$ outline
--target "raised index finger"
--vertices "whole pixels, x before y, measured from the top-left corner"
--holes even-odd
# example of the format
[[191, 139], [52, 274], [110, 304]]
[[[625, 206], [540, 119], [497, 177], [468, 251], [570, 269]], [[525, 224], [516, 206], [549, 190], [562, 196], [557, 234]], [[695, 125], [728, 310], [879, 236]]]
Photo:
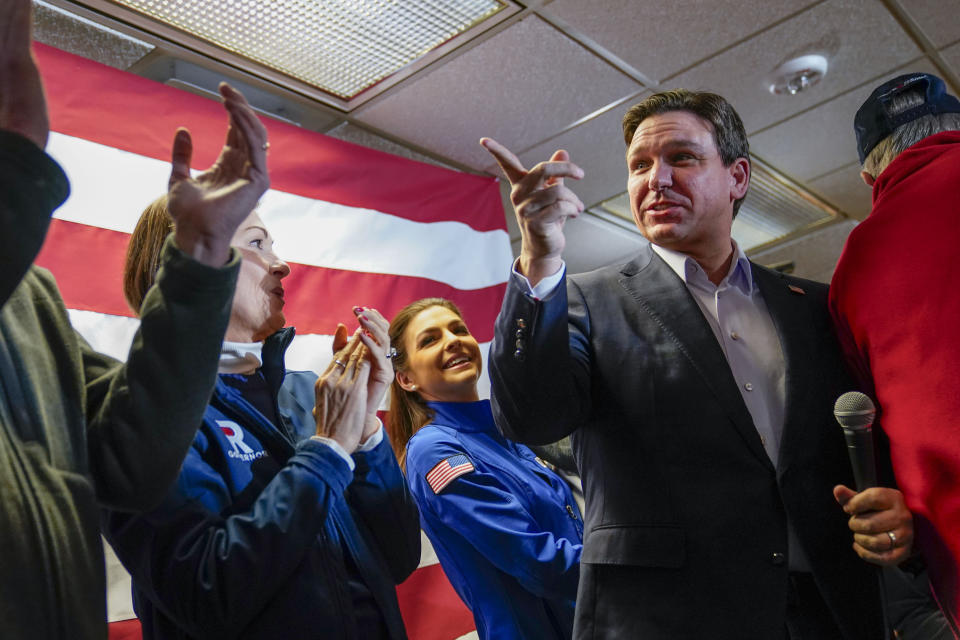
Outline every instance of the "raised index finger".
[[511, 151], [501, 144], [490, 138], [481, 138], [480, 143], [495, 159], [497, 163], [503, 171], [511, 184], [515, 184], [526, 175], [527, 171], [519, 160]]
[[169, 183], [171, 187], [178, 182], [190, 178], [190, 167], [192, 156], [192, 140], [188, 130], [182, 127], [176, 132], [172, 148], [171, 157], [171, 175]]

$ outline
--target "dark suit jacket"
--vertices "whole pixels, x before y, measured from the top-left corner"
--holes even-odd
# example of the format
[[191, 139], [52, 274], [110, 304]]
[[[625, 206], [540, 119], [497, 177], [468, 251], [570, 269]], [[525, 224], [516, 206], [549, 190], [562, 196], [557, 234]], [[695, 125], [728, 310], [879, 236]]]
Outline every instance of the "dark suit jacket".
[[586, 497], [585, 534], [574, 638], [645, 638], [669, 640], [717, 638], [769, 640], [783, 638], [788, 583], [787, 522], [792, 524], [827, 602], [848, 639], [880, 640], [883, 631], [873, 570], [854, 554], [845, 515], [832, 498], [833, 485], [853, 482], [842, 433], [831, 413], [836, 397], [851, 388], [831, 328], [826, 303], [827, 285], [790, 277], [753, 265], [754, 277], [779, 333], [786, 366], [786, 416], [777, 471], [769, 460], [722, 351], [700, 309], [677, 275], [647, 245], [631, 263], [571, 277], [542, 302], [532, 298], [511, 282], [497, 324], [490, 367], [495, 417], [505, 437], [533, 444], [552, 442], [571, 433]]

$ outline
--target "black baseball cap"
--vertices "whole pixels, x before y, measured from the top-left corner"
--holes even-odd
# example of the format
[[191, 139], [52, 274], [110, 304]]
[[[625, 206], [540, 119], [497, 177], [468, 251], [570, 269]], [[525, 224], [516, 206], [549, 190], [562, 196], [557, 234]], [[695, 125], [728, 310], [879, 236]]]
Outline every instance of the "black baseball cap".
[[[944, 113], [960, 113], [960, 100], [946, 92], [946, 86], [943, 80], [931, 74], [923, 73], [912, 73], [899, 76], [877, 87], [856, 113], [854, 124], [859, 157], [861, 165], [872, 149], [898, 127], [925, 115]], [[924, 102], [906, 111], [893, 116], [887, 113], [887, 108], [892, 98], [908, 91], [923, 92], [925, 96]]]

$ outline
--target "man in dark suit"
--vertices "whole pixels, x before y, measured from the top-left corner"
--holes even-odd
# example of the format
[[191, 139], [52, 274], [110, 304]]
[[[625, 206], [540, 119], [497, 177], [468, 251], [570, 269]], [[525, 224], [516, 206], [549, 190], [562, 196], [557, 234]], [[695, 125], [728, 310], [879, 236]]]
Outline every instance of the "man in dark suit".
[[657, 94], [630, 109], [624, 119], [630, 201], [637, 225], [649, 242], [630, 263], [566, 278], [562, 261], [564, 221], [584, 208], [562, 180], [584, 175], [563, 150], [528, 172], [507, 149], [487, 138], [480, 142], [495, 156], [510, 181], [524, 243], [497, 324], [490, 366], [496, 422], [507, 437], [537, 445], [571, 435], [586, 497], [584, 552], [574, 634], [575, 638], [729, 639], [881, 639], [883, 626], [875, 575], [851, 550], [846, 509], [856, 551], [875, 562], [896, 563], [907, 555], [913, 528], [899, 491], [875, 488], [844, 499], [844, 510], [833, 500], [832, 489], [852, 476], [841, 431], [832, 417], [833, 400], [850, 387], [830, 325], [824, 285], [779, 274], [750, 263], [731, 237], [732, 220], [750, 184], [748, 145], [740, 118], [724, 99], [714, 94], [679, 90]]

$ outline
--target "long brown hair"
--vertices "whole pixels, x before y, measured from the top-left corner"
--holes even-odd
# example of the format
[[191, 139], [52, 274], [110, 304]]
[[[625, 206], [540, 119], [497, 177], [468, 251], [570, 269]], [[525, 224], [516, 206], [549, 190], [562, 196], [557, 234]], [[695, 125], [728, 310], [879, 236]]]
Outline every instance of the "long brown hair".
[[163, 195], [148, 205], [141, 215], [129, 240], [123, 271], [123, 293], [130, 307], [138, 315], [145, 295], [154, 282], [159, 265], [160, 256], [165, 239], [174, 228], [174, 223], [167, 209], [167, 196]]
[[[417, 392], [404, 390], [397, 380], [395, 375], [390, 388], [390, 404], [387, 423], [387, 430], [399, 464], [405, 471], [406, 449], [407, 443], [414, 434], [433, 419], [433, 413]], [[439, 306], [450, 310], [462, 319], [462, 313], [454, 303], [444, 298], [431, 297], [417, 300], [407, 305], [395, 315], [389, 327], [390, 345], [396, 349], [397, 354], [392, 360], [394, 373], [405, 371], [408, 363], [408, 355], [405, 349], [404, 333], [412, 320], [422, 312], [432, 307]]]

